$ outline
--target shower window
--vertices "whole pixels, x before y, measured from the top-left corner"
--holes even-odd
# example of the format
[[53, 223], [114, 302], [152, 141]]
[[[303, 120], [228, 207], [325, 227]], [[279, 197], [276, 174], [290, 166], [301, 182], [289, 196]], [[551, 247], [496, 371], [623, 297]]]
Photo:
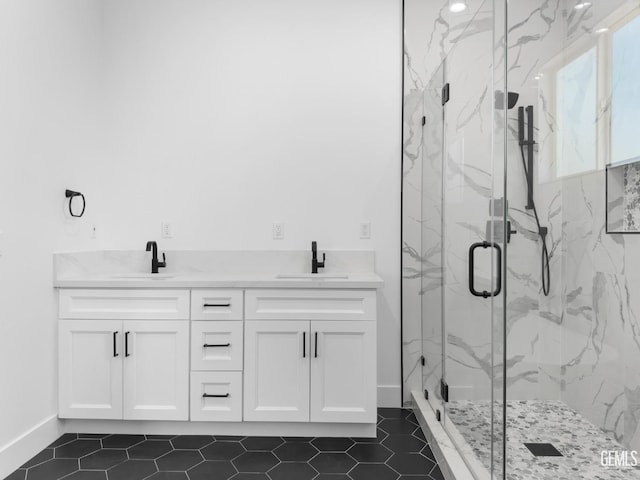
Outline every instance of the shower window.
[[637, 47], [640, 36], [640, 16], [625, 24], [612, 34], [611, 51], [611, 164], [631, 163], [640, 160], [640, 145], [637, 140], [640, 120], [640, 91], [637, 87], [640, 83], [640, 51]]
[[597, 72], [597, 49], [593, 47], [558, 70], [556, 77], [556, 117], [558, 125], [558, 135], [556, 145], [557, 175], [561, 177], [583, 173], [597, 168], [596, 148], [597, 136], [596, 132]]

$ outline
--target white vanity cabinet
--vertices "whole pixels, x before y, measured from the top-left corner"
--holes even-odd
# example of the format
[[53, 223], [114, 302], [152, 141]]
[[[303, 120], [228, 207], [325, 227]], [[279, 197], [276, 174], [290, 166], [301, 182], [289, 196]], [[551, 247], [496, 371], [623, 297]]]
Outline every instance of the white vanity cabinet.
[[364, 423], [376, 423], [376, 311], [375, 290], [274, 290], [247, 290], [245, 294], [245, 316], [244, 419], [250, 421]]
[[78, 289], [60, 291], [59, 354], [59, 417], [64, 418], [118, 419], [133, 420], [188, 420], [189, 360], [189, 290], [100, 290]]

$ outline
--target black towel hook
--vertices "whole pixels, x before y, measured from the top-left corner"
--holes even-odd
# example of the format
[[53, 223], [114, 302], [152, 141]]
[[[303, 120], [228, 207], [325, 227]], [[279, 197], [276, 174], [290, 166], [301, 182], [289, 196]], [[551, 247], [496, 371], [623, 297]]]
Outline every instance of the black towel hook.
[[[77, 218], [82, 217], [84, 213], [86, 206], [86, 201], [84, 196], [82, 193], [66, 189], [65, 192], [65, 197], [69, 199], [69, 207], [68, 205], [70, 215]], [[82, 208], [81, 212], [77, 215], [73, 213], [72, 206], [72, 202], [74, 197], [80, 196], [82, 200]]]

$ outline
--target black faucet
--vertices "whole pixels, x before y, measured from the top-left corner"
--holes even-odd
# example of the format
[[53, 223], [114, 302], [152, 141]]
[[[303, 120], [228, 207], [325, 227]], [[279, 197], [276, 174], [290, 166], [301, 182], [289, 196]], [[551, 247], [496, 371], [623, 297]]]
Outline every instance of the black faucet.
[[312, 241], [312, 271], [313, 275], [318, 273], [318, 268], [324, 268], [325, 266], [325, 255], [323, 252], [323, 258], [322, 262], [319, 262], [317, 258], [317, 243], [316, 241]]
[[166, 260], [164, 252], [163, 255], [163, 260], [161, 263], [158, 259], [158, 252], [157, 243], [154, 241], [148, 241], [146, 245], [146, 251], [152, 251], [151, 274], [158, 274], [158, 269], [166, 267]]

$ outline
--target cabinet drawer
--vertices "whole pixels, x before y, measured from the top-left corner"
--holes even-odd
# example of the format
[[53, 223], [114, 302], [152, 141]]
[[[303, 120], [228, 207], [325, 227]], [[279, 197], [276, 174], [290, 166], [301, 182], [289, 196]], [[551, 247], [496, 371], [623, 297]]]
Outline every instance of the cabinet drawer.
[[190, 417], [192, 421], [219, 421], [238, 422], [242, 421], [242, 372], [191, 372], [191, 388]]
[[219, 290], [191, 290], [191, 318], [194, 320], [243, 320], [243, 290]]
[[59, 317], [65, 319], [120, 319], [189, 320], [189, 290], [161, 290], [151, 289], [147, 290], [117, 289], [62, 289], [59, 295]]
[[245, 316], [247, 320], [307, 320], [376, 320], [376, 290], [309, 290], [305, 289], [287, 290], [268, 289], [270, 290], [246, 290], [245, 295]]
[[191, 336], [191, 370], [242, 370], [243, 358], [243, 322], [207, 322], [197, 321], [192, 323]]

